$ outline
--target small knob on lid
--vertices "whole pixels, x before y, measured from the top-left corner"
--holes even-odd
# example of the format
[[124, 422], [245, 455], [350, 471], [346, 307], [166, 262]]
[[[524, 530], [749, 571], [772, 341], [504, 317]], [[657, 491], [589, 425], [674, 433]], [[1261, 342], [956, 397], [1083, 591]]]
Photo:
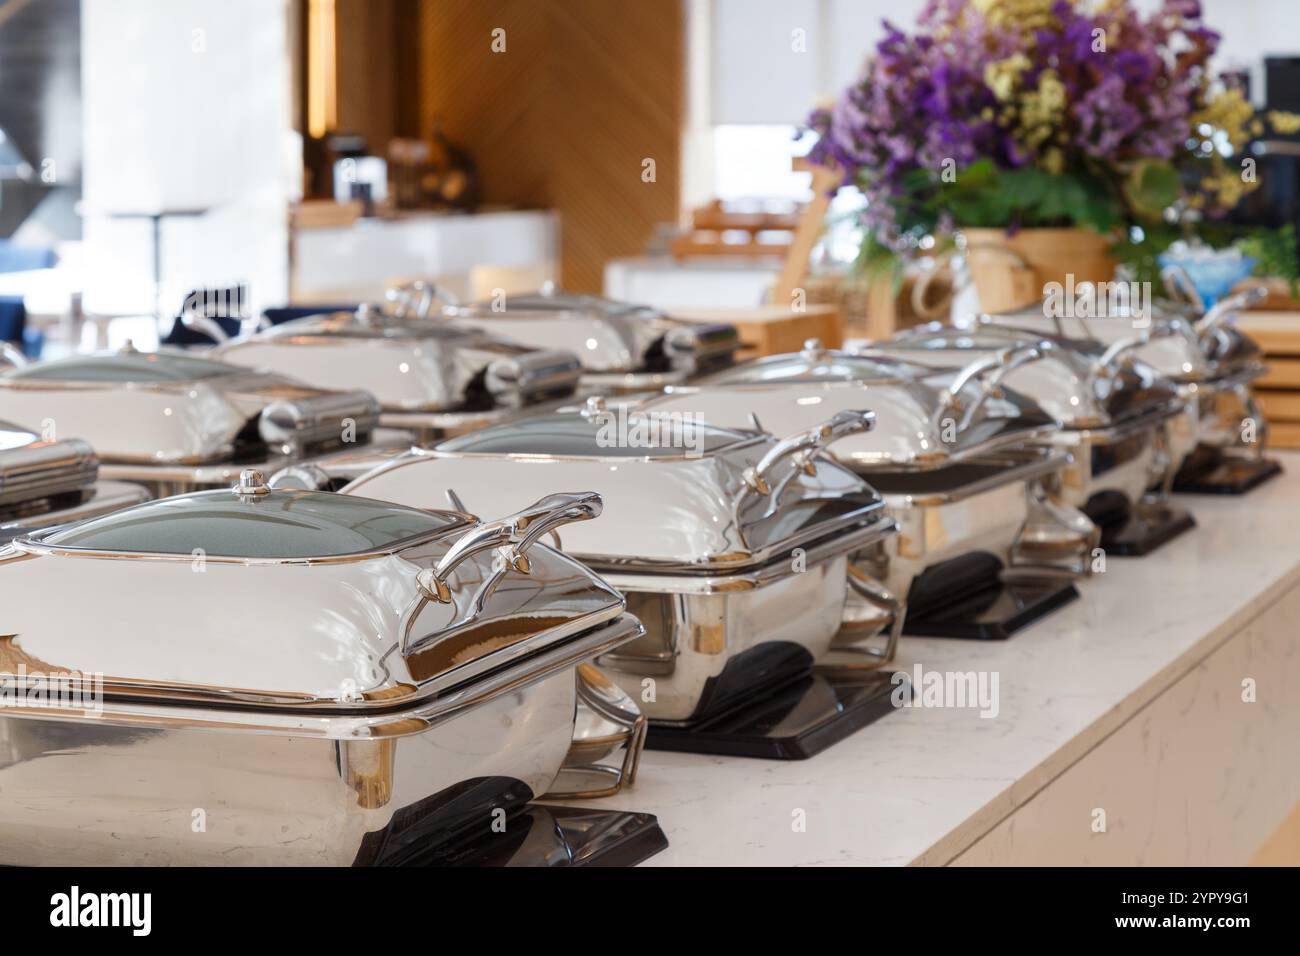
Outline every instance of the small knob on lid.
[[605, 414], [609, 411], [606, 400], [603, 396], [591, 396], [586, 399], [584, 407], [582, 411], [582, 416], [590, 418]]
[[817, 338], [810, 338], [804, 341], [802, 348], [802, 354], [808, 357], [816, 357], [822, 355], [825, 350], [822, 341]]
[[238, 482], [231, 490], [242, 499], [255, 499], [271, 493], [262, 473], [255, 469], [244, 469], [240, 474]]

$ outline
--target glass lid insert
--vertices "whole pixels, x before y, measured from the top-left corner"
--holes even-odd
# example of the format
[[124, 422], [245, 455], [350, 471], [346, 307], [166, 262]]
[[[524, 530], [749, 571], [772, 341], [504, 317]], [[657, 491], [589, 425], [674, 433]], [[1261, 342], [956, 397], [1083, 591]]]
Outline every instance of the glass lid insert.
[[744, 433], [709, 425], [685, 413], [627, 413], [612, 409], [594, 414], [555, 414], [498, 425], [445, 441], [436, 446], [439, 451], [487, 454], [537, 455], [579, 457], [670, 458], [690, 454], [694, 456], [711, 454], [750, 437]]
[[30, 365], [8, 372], [5, 377], [15, 379], [79, 382], [128, 383], [175, 383], [209, 379], [245, 371], [218, 361], [182, 354], [125, 351], [117, 353], [76, 356]]
[[260, 333], [257, 338], [270, 340], [315, 335], [340, 338], [363, 339], [421, 339], [453, 342], [474, 340], [478, 333], [442, 320], [401, 320], [376, 313], [372, 319], [359, 318], [356, 312], [335, 312], [307, 316], [282, 323]]
[[40, 538], [41, 543], [58, 549], [184, 555], [199, 553], [212, 557], [271, 559], [306, 559], [348, 555], [389, 549], [432, 536], [467, 522], [455, 513], [428, 512], [366, 498], [314, 491], [274, 490], [255, 496], [242, 496], [231, 491], [217, 490], [157, 500], [70, 526]]
[[812, 356], [797, 353], [760, 359], [730, 368], [703, 379], [701, 384], [712, 385], [785, 383], [792, 382], [839, 382], [880, 379], [897, 380], [909, 380], [915, 377], [916, 370], [904, 363], [840, 352], [823, 352]]

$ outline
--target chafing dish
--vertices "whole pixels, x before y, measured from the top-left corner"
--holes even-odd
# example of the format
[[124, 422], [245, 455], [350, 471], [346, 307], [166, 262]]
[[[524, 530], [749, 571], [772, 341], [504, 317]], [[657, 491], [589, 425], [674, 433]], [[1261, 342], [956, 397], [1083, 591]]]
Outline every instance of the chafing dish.
[[[100, 474], [106, 478], [145, 484], [155, 496], [205, 488], [228, 487], [246, 466], [270, 471], [295, 461], [312, 460], [367, 445], [374, 436], [379, 410], [374, 398], [363, 392], [341, 392], [310, 388], [280, 375], [256, 372], [178, 351], [138, 352], [129, 346], [117, 352], [78, 356], [25, 366], [0, 374], [0, 416], [39, 426], [43, 434], [87, 440], [101, 461]], [[404, 434], [393, 451], [407, 444]]]
[[139, 503], [147, 498], [147, 492], [140, 485], [98, 480], [99, 463], [89, 445], [80, 440], [46, 441], [27, 429], [0, 420], [0, 539], [7, 538], [20, 529], [51, 526], [80, 520]]
[[996, 360], [1010, 349], [1035, 348], [1044, 358], [1006, 371], [1003, 383], [1038, 402], [1061, 426], [1041, 439], [1051, 446], [1069, 451], [1073, 460], [1061, 473], [1057, 493], [1065, 503], [1084, 512], [1102, 531], [1102, 547], [1110, 554], [1143, 554], [1195, 525], [1188, 513], [1169, 504], [1168, 491], [1193, 431], [1177, 387], [1122, 345], [1113, 347], [986, 324], [960, 330], [935, 324], [900, 332], [893, 340], [872, 344], [868, 353], [901, 357], [938, 368], [961, 367], [980, 357]]
[[1113, 352], [1125, 350], [1175, 383], [1184, 400], [1192, 427], [1190, 436], [1174, 435], [1171, 449], [1180, 459], [1173, 490], [1227, 492], [1248, 490], [1281, 470], [1276, 462], [1264, 458], [1268, 425], [1248, 385], [1266, 372], [1259, 347], [1230, 323], [1235, 312], [1258, 300], [1265, 292], [1257, 287], [1222, 300], [1202, 315], [1189, 317], [1176, 307], [1166, 306], [1143, 312], [1121, 303], [1097, 302], [1093, 318], [1045, 316], [1041, 308], [979, 317], [980, 324], [1014, 327], [1061, 338], [1094, 341]]
[[428, 283], [416, 282], [392, 291], [392, 297], [417, 318], [428, 317], [440, 303], [442, 315], [460, 325], [471, 326], [535, 348], [562, 348], [577, 356], [582, 366], [581, 388], [587, 393], [611, 394], [657, 389], [731, 364], [740, 345], [737, 329], [732, 325], [695, 323], [673, 318], [649, 307], [618, 302], [595, 296], [561, 292], [549, 286], [536, 293], [503, 296], [474, 304], [458, 304]]
[[[564, 530], [563, 549], [592, 567], [626, 596], [629, 608], [647, 627], [645, 638], [601, 656], [599, 664], [651, 719], [650, 747], [668, 726], [690, 729], [755, 702], [774, 689], [805, 677], [840, 629], [845, 602], [848, 555], [878, 548], [895, 529], [878, 495], [858, 477], [819, 454], [826, 444], [871, 426], [870, 413], [848, 410], [781, 441], [765, 433], [720, 428], [684, 419], [679, 441], [666, 433], [669, 422], [613, 409], [592, 398], [584, 409], [518, 420], [445, 441], [430, 449], [415, 448], [352, 482], [344, 491], [415, 505], [431, 505], [443, 494], [471, 509], [498, 510], [539, 479], [564, 484], [576, 481], [598, 489], [607, 503], [603, 521]], [[888, 596], [876, 597], [882, 611], [901, 623], [901, 609]], [[310, 481], [310, 475], [291, 471], [272, 483]], [[889, 657], [897, 632], [890, 629], [880, 656]], [[807, 757], [806, 751], [763, 754]], [[867, 579], [868, 594], [880, 590]]]
[[[856, 560], [855, 567], [869, 567], [892, 593], [907, 597], [909, 632], [998, 638], [1077, 595], [1058, 570], [1086, 574], [1098, 531], [1089, 520], [1058, 497], [1059, 477], [1070, 462], [1068, 453], [1035, 446], [1055, 432], [1057, 422], [1032, 400], [1002, 384], [1016, 370], [1046, 358], [1032, 345], [974, 358], [959, 370], [939, 371], [888, 355], [865, 356], [825, 348], [811, 339], [801, 352], [757, 359], [712, 376], [693, 386], [673, 387], [637, 406], [652, 414], [701, 414], [709, 421], [732, 427], [748, 420], [781, 433], [806, 428], [824, 416], [855, 408], [871, 408], [877, 416], [877, 428], [847, 435], [827, 447], [827, 453], [882, 492], [901, 530], [876, 564]], [[874, 617], [853, 600], [843, 640], [849, 640]]]
[[354, 312], [338, 312], [296, 319], [219, 345], [212, 351], [224, 361], [292, 376], [303, 381], [364, 390], [378, 398], [382, 425], [409, 430], [423, 440], [468, 431], [500, 420], [518, 410], [573, 394], [581, 371], [578, 361], [570, 352], [519, 345], [478, 330], [438, 320], [415, 320], [400, 309], [394, 312], [366, 304]]
[[[586, 664], [639, 638], [643, 631], [616, 591], [574, 560], [544, 545], [541, 536], [600, 514], [601, 499], [594, 493], [554, 494], [505, 519], [484, 524], [454, 510], [422, 511], [354, 496], [271, 489], [251, 470], [233, 488], [162, 499], [77, 524], [15, 538], [0, 554], [4, 594], [0, 646], [7, 698], [0, 727], [0, 860], [8, 864], [382, 864], [460, 841], [524, 810], [530, 800], [560, 786], [572, 743], [578, 699], [608, 700], [605, 686], [584, 687]], [[640, 730], [628, 725], [623, 740], [635, 748]]]

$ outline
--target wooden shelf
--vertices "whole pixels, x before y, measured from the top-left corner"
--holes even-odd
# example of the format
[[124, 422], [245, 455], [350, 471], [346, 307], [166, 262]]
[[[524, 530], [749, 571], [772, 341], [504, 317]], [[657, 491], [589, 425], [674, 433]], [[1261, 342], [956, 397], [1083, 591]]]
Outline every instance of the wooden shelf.
[[1259, 344], [1269, 371], [1251, 386], [1259, 400], [1269, 424], [1268, 443], [1270, 447], [1295, 449], [1300, 447], [1300, 311], [1272, 310], [1259, 310], [1242, 313], [1237, 320], [1237, 327]]
[[843, 327], [839, 309], [830, 305], [809, 305], [803, 312], [797, 312], [786, 306], [773, 305], [747, 309], [690, 309], [673, 311], [673, 316], [687, 321], [731, 323], [738, 328], [746, 358], [799, 351], [807, 339], [819, 339], [827, 348], [838, 348], [843, 342]]

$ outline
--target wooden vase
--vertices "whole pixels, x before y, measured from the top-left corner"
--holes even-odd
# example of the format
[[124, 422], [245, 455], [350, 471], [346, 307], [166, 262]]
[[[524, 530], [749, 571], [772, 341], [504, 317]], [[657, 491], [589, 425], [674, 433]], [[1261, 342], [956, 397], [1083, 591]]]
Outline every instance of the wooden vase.
[[982, 228], [962, 229], [967, 241], [967, 259], [982, 311], [1004, 312], [1026, 307], [1042, 301], [1046, 283], [1058, 282], [1065, 286], [1069, 275], [1073, 275], [1074, 286], [1084, 282], [1108, 282], [1114, 279], [1117, 262], [1106, 251], [1113, 240], [1089, 228], [1026, 228], [1009, 235], [1004, 229]]

